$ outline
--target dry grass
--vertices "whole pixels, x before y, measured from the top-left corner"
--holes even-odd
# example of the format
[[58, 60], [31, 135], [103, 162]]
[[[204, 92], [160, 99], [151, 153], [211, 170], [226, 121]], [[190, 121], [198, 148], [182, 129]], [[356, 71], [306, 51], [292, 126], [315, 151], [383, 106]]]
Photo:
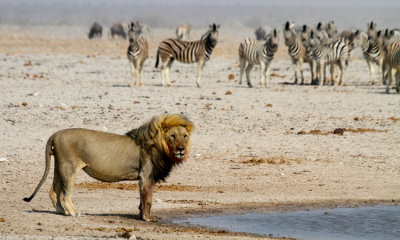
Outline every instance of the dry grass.
[[[343, 130], [343, 132], [362, 133], [371, 132], [386, 132], [389, 130], [381, 130], [369, 128], [359, 128], [355, 129], [349, 128], [342, 128]], [[314, 130], [310, 130], [309, 132], [303, 130], [298, 132], [297, 134], [300, 135], [326, 135], [335, 134], [334, 131], [325, 131], [325, 132], [318, 129]]]
[[263, 164], [265, 163], [273, 165], [289, 164], [292, 162], [301, 163], [301, 161], [297, 159], [293, 159], [282, 157], [284, 156], [280, 156], [278, 157], [259, 158], [258, 159], [254, 158], [252, 158], [248, 160], [240, 161], [240, 163], [245, 164], [249, 164], [254, 166], [257, 165]]

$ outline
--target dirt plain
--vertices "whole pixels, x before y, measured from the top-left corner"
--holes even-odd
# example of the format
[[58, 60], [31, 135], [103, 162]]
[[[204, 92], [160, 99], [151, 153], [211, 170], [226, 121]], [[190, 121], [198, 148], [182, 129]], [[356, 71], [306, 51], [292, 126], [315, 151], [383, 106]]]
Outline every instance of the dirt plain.
[[[126, 58], [127, 40], [108, 38], [87, 40], [84, 27], [59, 26], [25, 27], [11, 25], [0, 25], [0, 239], [53, 239], [128, 238], [133, 235], [138, 239], [265, 239], [265, 237], [201, 228], [186, 228], [172, 225], [167, 221], [173, 217], [189, 217], [195, 214], [258, 211], [283, 211], [295, 209], [382, 204], [400, 204], [400, 95], [393, 89], [386, 95], [384, 86], [368, 86], [369, 76], [367, 65], [356, 50], [345, 74], [346, 86], [310, 86], [309, 67], [305, 66], [306, 85], [293, 85], [293, 69], [282, 41], [271, 67], [270, 88], [260, 88], [259, 68], [252, 71], [253, 88], [238, 84], [239, 72], [237, 50], [239, 42], [252, 31], [221, 30], [220, 39], [211, 59], [204, 69], [201, 88], [196, 88], [196, 65], [173, 64], [171, 72], [172, 87], [162, 87], [160, 69], [154, 69], [156, 48], [162, 39], [173, 36], [174, 29], [156, 29], [154, 38], [150, 40], [150, 57], [145, 64], [144, 87], [131, 88], [129, 66]], [[21, 200], [32, 193], [44, 172], [44, 148], [48, 137], [55, 131], [66, 128], [79, 127], [122, 134], [141, 125], [152, 117], [166, 112], [186, 114], [195, 124], [190, 156], [185, 163], [175, 168], [167, 181], [159, 184], [154, 193], [153, 213], [159, 218], [159, 223], [146, 223], [138, 220], [139, 197], [137, 183], [100, 183], [81, 172], [77, 177], [73, 198], [74, 205], [81, 213], [81, 217], [67, 217], [56, 214], [48, 195], [52, 177], [52, 172], [36, 197], [29, 204]], [[199, 37], [204, 30], [195, 28], [193, 38]], [[343, 135], [332, 134], [336, 128], [344, 129]]]

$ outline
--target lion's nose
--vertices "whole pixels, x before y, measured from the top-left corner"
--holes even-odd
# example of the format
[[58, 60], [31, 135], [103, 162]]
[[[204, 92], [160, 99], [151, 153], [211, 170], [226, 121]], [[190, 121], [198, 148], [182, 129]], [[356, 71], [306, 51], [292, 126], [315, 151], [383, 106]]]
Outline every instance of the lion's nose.
[[179, 152], [183, 152], [184, 150], [185, 149], [181, 147], [177, 147], [177, 149]]

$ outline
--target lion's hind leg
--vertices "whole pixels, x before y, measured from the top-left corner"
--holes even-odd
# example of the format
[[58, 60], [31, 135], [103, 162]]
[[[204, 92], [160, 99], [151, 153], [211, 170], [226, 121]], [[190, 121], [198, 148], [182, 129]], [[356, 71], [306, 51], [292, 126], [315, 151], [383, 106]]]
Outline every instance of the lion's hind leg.
[[50, 197], [58, 213], [63, 214], [69, 216], [77, 216], [80, 214], [76, 210], [72, 203], [71, 195], [76, 174], [78, 170], [82, 168], [79, 164], [74, 164], [73, 161], [64, 162], [60, 163], [56, 161], [54, 178], [52, 187], [50, 191]]

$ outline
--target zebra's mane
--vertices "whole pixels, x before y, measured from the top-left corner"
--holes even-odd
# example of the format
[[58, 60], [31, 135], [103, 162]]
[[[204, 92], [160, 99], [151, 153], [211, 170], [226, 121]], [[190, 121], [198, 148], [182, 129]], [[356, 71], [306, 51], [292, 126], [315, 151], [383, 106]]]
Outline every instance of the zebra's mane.
[[211, 31], [212, 30], [208, 30], [205, 34], [202, 35], [201, 40], [204, 40], [210, 35]]

